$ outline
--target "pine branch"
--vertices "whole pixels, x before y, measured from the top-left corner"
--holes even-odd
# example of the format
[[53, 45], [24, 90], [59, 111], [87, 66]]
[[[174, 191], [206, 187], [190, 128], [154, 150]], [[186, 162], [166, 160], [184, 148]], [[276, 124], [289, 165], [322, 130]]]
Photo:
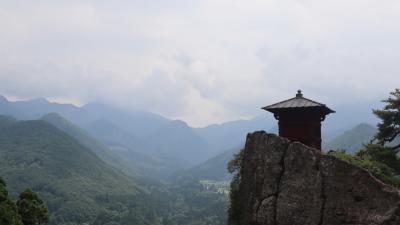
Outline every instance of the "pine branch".
[[400, 144], [397, 145], [392, 147], [390, 147], [396, 154], [400, 152]]

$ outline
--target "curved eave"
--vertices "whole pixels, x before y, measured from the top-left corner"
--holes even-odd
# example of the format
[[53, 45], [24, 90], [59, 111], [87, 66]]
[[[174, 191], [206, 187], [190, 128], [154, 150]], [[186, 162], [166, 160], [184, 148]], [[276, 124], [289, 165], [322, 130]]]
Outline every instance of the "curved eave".
[[292, 107], [278, 108], [274, 108], [266, 106], [261, 108], [263, 109], [270, 112], [275, 114], [278, 113], [286, 111], [298, 110], [307, 109], [311, 109], [320, 110], [326, 115], [327, 115], [331, 113], [335, 113], [335, 111], [329, 108], [324, 105], [325, 106], [319, 106], [301, 107]]

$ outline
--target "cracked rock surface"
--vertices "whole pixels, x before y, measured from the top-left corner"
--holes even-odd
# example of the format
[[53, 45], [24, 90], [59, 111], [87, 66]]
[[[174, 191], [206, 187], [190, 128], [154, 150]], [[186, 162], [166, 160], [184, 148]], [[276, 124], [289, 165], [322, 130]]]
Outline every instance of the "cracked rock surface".
[[260, 131], [248, 135], [244, 152], [242, 166], [240, 173], [241, 179], [239, 190], [243, 204], [241, 216], [246, 225], [336, 225], [340, 224], [365, 225], [400, 225], [400, 195], [398, 190], [381, 182], [371, 175], [368, 171], [330, 156], [324, 155], [319, 151], [297, 142], [293, 142], [275, 135]]

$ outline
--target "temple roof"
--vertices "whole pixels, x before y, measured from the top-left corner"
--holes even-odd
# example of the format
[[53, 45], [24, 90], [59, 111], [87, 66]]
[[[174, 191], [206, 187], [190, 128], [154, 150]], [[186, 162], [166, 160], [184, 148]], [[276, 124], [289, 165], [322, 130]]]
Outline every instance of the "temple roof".
[[303, 108], [321, 108], [322, 110], [325, 114], [333, 113], [336, 112], [330, 109], [324, 104], [308, 99], [303, 97], [303, 95], [299, 89], [296, 95], [296, 97], [283, 101], [261, 108], [263, 109], [274, 113], [276, 112], [289, 109], [293, 109], [298, 108], [298, 109]]

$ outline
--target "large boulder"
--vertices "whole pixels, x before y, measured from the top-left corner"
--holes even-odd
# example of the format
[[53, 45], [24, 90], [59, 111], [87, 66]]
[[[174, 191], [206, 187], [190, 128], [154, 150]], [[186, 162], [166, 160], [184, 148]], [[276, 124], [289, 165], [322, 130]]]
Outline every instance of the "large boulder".
[[381, 182], [364, 169], [340, 160], [332, 156], [322, 154], [319, 150], [311, 148], [297, 142], [291, 142], [287, 139], [260, 131], [248, 135], [243, 155], [240, 173], [240, 182], [238, 191], [240, 198], [241, 209], [238, 224], [243, 225], [337, 225], [341, 224], [368, 225], [400, 225], [400, 212], [399, 207], [400, 195], [397, 189]]

